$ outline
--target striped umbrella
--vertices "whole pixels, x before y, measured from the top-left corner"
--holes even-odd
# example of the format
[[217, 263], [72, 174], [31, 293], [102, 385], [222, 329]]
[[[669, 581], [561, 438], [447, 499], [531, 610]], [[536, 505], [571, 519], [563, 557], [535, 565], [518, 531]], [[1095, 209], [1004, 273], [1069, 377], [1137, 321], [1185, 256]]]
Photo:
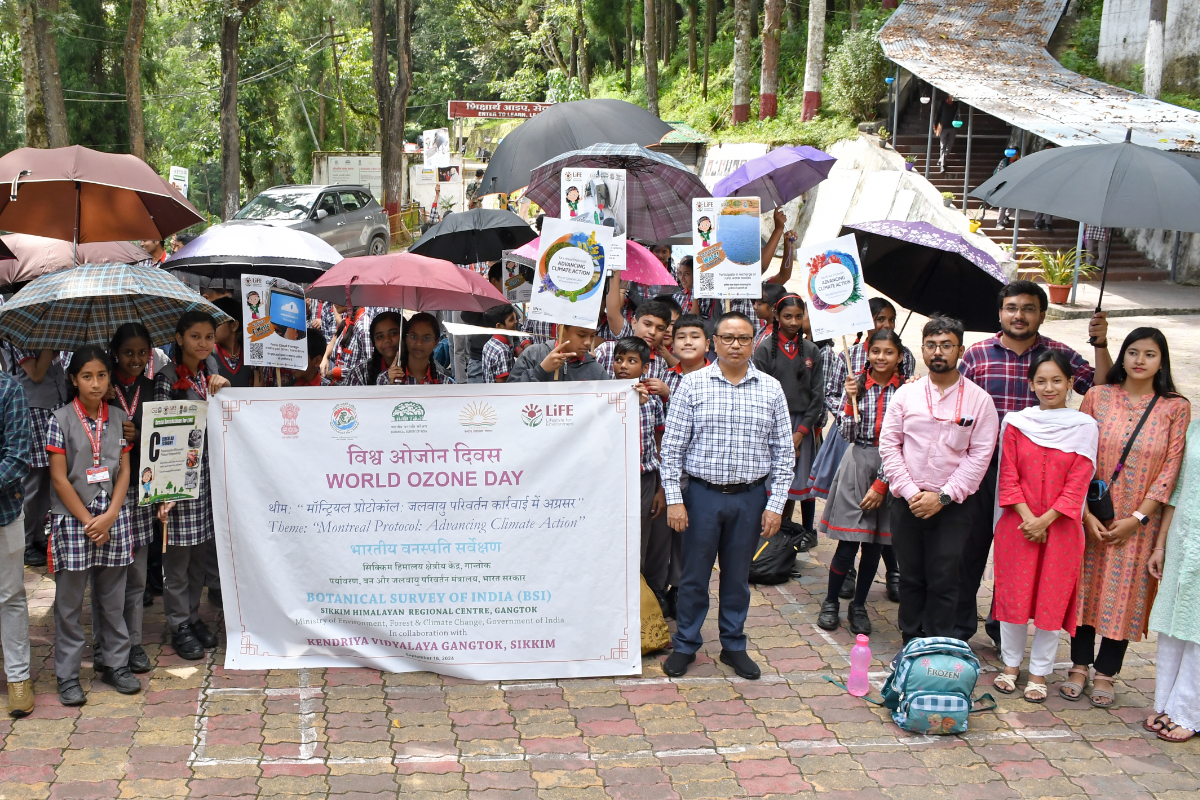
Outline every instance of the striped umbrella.
[[541, 207], [548, 216], [560, 217], [560, 173], [565, 168], [594, 168], [625, 169], [627, 174], [627, 194], [626, 201], [627, 235], [643, 241], [658, 242], [679, 234], [690, 233], [692, 216], [691, 204], [692, 198], [712, 196], [697, 175], [674, 157], [633, 144], [597, 144], [586, 148], [565, 153], [537, 167], [532, 173], [527, 196]]
[[0, 308], [0, 337], [22, 348], [74, 351], [86, 344], [107, 345], [116, 329], [124, 323], [140, 322], [147, 328], [155, 345], [174, 341], [176, 323], [185, 311], [200, 310], [213, 316], [218, 325], [230, 322], [231, 318], [171, 275], [157, 267], [120, 264], [85, 264], [76, 268], [49, 274], [33, 280]]

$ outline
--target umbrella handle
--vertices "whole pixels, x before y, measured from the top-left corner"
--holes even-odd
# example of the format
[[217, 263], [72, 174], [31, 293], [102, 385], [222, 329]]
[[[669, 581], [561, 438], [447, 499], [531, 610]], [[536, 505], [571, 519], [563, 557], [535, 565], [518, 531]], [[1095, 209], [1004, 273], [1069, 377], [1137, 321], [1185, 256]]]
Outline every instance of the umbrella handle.
[[[1102, 302], [1106, 284], [1107, 272], [1109, 264], [1109, 258], [1111, 247], [1111, 239], [1112, 233], [1110, 229], [1108, 238], [1105, 242], [1104, 255], [1104, 266], [1102, 272], [1102, 280], [1097, 305], [1094, 314], [1100, 313], [1102, 309]], [[1088, 344], [1096, 345], [1096, 337], [1092, 336], [1088, 340]]]
[[31, 174], [31, 170], [21, 170], [14, 178], [11, 184], [9, 201], [13, 202], [17, 201], [18, 183], [21, 177]]

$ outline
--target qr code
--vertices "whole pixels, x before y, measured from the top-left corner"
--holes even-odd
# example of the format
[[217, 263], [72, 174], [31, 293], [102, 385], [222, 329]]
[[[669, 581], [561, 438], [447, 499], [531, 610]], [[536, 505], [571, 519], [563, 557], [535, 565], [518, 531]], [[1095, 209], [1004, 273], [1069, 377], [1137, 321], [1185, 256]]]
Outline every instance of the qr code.
[[248, 361], [259, 361], [263, 359], [263, 343], [250, 343], [247, 350], [247, 355]]
[[715, 275], [712, 273], [701, 273], [699, 276], [699, 283], [698, 290], [700, 294], [709, 293], [715, 291]]

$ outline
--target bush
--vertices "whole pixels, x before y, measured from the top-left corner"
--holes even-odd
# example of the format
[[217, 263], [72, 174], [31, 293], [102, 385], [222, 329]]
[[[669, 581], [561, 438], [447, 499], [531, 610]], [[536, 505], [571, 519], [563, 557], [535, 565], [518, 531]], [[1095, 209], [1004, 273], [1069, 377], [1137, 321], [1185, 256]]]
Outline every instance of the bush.
[[874, 119], [879, 100], [884, 94], [886, 85], [884, 79], [888, 70], [888, 63], [883, 53], [879, 40], [878, 27], [872, 26], [846, 32], [841, 43], [831, 51], [825, 72], [825, 85], [828, 103], [831, 109], [860, 121]]

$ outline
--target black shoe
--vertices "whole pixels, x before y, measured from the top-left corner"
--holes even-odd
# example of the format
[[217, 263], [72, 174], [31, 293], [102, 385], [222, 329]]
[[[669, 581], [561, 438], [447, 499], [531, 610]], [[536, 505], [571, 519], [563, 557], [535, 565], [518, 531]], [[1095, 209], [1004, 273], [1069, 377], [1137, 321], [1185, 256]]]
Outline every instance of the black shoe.
[[208, 590], [208, 598], [210, 603], [218, 608], [223, 608], [223, 601], [222, 590], [219, 588], [214, 588], [210, 587]]
[[200, 643], [206, 649], [215, 649], [218, 645], [218, 639], [216, 635], [210, 631], [202, 620], [191, 623], [191, 629], [193, 634]]
[[94, 646], [93, 665], [93, 672], [97, 677], [101, 675], [105, 668], [105, 666], [102, 662], [102, 658], [99, 644]]
[[695, 661], [695, 655], [674, 651], [664, 660], [663, 665], [664, 673], [670, 677], [680, 677], [687, 673], [688, 666]]
[[147, 588], [143, 595], [143, 607], [148, 607], [152, 605], [154, 601], [154, 595]]
[[993, 619], [990, 619], [985, 622], [984, 628], [986, 633], [992, 641], [998, 653], [1001, 651], [1001, 634], [999, 622]]
[[101, 678], [103, 682], [112, 686], [119, 692], [123, 694], [135, 694], [143, 690], [140, 682], [131, 672], [127, 666], [119, 668], [105, 668]]
[[748, 680], [758, 680], [761, 676], [761, 669], [745, 651], [731, 651], [722, 649], [719, 659], [723, 663], [732, 667], [737, 675]]
[[840, 599], [852, 599], [855, 593], [857, 577], [857, 572], [855, 567], [851, 566], [846, 575], [839, 593]]
[[172, 636], [172, 643], [177, 655], [186, 660], [199, 660], [204, 658], [205, 652], [203, 646], [194, 633], [191, 625], [186, 623], [179, 626]]
[[888, 572], [886, 575], [886, 595], [888, 600], [892, 602], [900, 602], [900, 576], [898, 571], [894, 572]]
[[1036, 221], [1035, 224], [1035, 229], [1042, 230], [1046, 228], [1046, 225], [1044, 221]]
[[816, 532], [812, 530], [804, 529], [797, 538], [796, 543], [796, 549], [800, 552], [806, 552], [816, 547], [818, 539]]
[[148, 656], [141, 645], [132, 645], [128, 663], [128, 667], [131, 672], [138, 674], [143, 674], [151, 671], [153, 666]]
[[664, 617], [672, 619], [676, 619], [679, 588], [672, 585], [664, 594], [665, 604], [663, 608]]
[[83, 706], [86, 702], [86, 696], [77, 678], [65, 680], [58, 679], [57, 683], [61, 704], [65, 706]]
[[835, 600], [827, 600], [822, 603], [821, 610], [816, 624], [822, 629], [828, 631], [836, 630], [839, 626], [839, 620], [840, 604]]
[[31, 545], [26, 547], [24, 554], [24, 565], [34, 567], [42, 567], [47, 565], [47, 557], [45, 545], [40, 548]]
[[871, 623], [865, 606], [858, 605], [851, 603], [848, 608], [848, 625], [849, 629], [852, 634], [861, 634], [870, 635], [872, 631]]

